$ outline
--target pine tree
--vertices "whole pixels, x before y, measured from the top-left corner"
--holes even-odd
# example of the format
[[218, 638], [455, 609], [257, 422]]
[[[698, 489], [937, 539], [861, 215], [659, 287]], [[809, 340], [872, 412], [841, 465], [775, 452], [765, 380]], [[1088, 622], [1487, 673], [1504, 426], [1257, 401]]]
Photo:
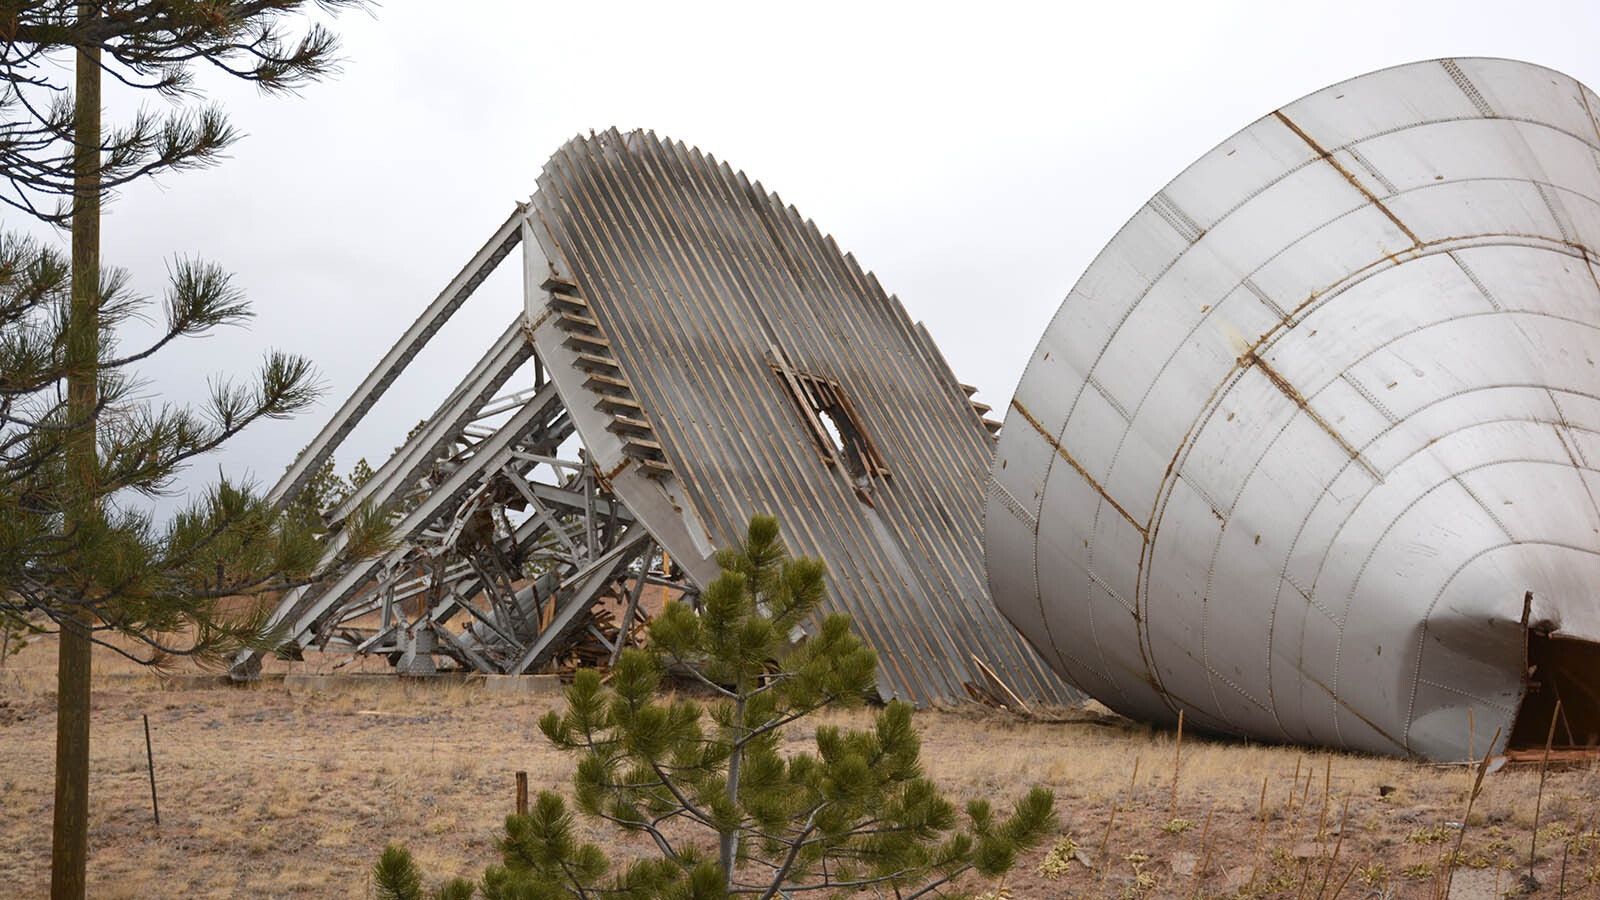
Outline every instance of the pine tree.
[[[815, 752], [784, 752], [783, 729], [826, 708], [859, 704], [875, 683], [876, 655], [850, 632], [848, 617], [830, 614], [809, 637], [793, 642], [824, 597], [824, 566], [817, 560], [787, 558], [775, 519], [757, 516], [742, 544], [718, 555], [724, 573], [704, 590], [700, 612], [675, 602], [652, 624], [648, 649], [627, 651], [605, 685], [594, 670], [578, 672], [566, 695], [566, 710], [545, 714], [539, 727], [554, 744], [579, 756], [573, 801], [582, 813], [649, 840], [657, 852], [614, 873], [606, 849], [578, 839], [573, 815], [562, 795], [542, 791], [529, 815], [507, 817], [501, 864], [488, 869], [480, 887], [490, 900], [608, 896], [654, 898], [788, 897], [799, 891], [875, 891], [879, 897], [945, 896], [966, 872], [997, 879], [1056, 826], [1051, 792], [1035, 786], [1003, 818], [983, 799], [967, 803], [964, 817], [923, 773], [910, 705], [890, 702], [867, 729], [815, 728]], [[707, 704], [662, 693], [666, 669], [688, 673], [716, 698]]]
[[326, 533], [326, 525], [322, 514], [343, 502], [371, 474], [371, 470], [363, 457], [353, 468], [350, 477], [341, 476], [337, 473], [335, 460], [331, 455], [305, 482], [297, 492], [286, 498], [285, 505], [291, 515], [297, 516], [316, 534]]
[[[227, 622], [215, 604], [223, 591], [259, 592], [302, 576], [310, 540], [247, 491], [224, 482], [165, 530], [118, 501], [129, 494], [161, 492], [179, 466], [263, 417], [285, 416], [303, 409], [316, 394], [312, 366], [296, 356], [269, 354], [254, 385], [216, 381], [206, 413], [152, 406], [135, 401], [129, 367], [173, 339], [246, 318], [249, 310], [224, 273], [208, 264], [180, 260], [174, 267], [164, 337], [135, 353], [116, 355], [115, 326], [144, 305], [126, 291], [126, 279], [99, 262], [101, 204], [109, 192], [145, 176], [211, 164], [239, 137], [217, 106], [195, 106], [197, 66], [252, 82], [269, 91], [293, 90], [332, 71], [336, 39], [319, 23], [287, 31], [312, 10], [366, 6], [364, 0], [2, 0], [0, 18], [0, 201], [48, 223], [71, 227], [71, 263], [29, 242], [6, 238], [0, 250], [5, 286], [0, 308], [0, 614], [9, 621], [41, 616], [59, 631], [55, 822], [52, 853], [52, 897], [79, 898], [86, 893], [90, 647], [108, 629], [134, 637], [154, 652], [140, 661], [157, 661], [170, 652], [214, 653], [250, 637], [255, 621]], [[144, 108], [121, 126], [102, 129], [102, 74], [127, 91], [151, 92], [172, 102], [165, 115]], [[181, 627], [193, 628], [193, 644], [175, 647], [167, 635]]]
[[408, 852], [397, 845], [388, 845], [372, 870], [372, 884], [377, 900], [463, 900], [471, 900], [476, 889], [470, 880], [457, 878], [446, 882], [430, 895], [422, 890], [422, 873]]

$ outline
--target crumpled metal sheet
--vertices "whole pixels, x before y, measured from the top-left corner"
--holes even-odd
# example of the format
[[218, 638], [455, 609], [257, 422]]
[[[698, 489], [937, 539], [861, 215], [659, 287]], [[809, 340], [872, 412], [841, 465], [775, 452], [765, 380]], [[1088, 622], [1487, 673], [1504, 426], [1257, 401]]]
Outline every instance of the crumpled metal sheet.
[[[530, 273], [531, 280], [552, 276], [550, 302], [570, 310], [590, 351], [572, 364], [594, 367], [593, 389], [613, 392], [609, 425], [575, 412], [575, 422], [617, 495], [700, 585], [718, 573], [711, 549], [741, 540], [752, 513], [777, 515], [790, 551], [827, 561], [831, 610], [849, 612], [861, 636], [880, 653], [880, 693], [922, 703], [966, 701], [970, 684], [980, 692], [1065, 705], [1080, 700], [992, 607], [983, 578], [981, 537], [983, 493], [994, 445], [984, 423], [924, 330], [818, 228], [756, 183], [702, 152], [648, 133], [610, 131], [569, 141], [546, 164], [528, 212], [549, 273]], [[873, 449], [872, 473], [863, 475], [826, 451], [823, 421], [800, 404], [813, 401], [857, 422]], [[599, 429], [633, 435], [634, 457], [605, 449], [619, 443]], [[550, 326], [551, 305], [529, 307], [536, 334]], [[568, 407], [597, 402], [574, 388]]]
[[1218, 732], [1447, 760], [1505, 745], [1525, 692], [1524, 595], [1533, 592], [1526, 628], [1557, 640], [1600, 641], [1600, 274], [1600, 99], [1572, 78], [1531, 64], [1497, 59], [1444, 59], [1386, 69], [1326, 88], [1258, 120], [1194, 163], [1134, 215], [1074, 286], [1034, 351], [1001, 431], [987, 507], [987, 574], [996, 603], [1062, 675], [1118, 711], [1156, 723], [1186, 722]]

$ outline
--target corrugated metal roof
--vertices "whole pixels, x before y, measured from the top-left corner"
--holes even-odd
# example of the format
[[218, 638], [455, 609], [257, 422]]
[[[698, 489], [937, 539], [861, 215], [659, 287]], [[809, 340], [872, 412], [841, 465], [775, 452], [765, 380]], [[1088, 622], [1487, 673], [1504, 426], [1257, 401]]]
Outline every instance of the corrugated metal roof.
[[716, 574], [708, 549], [740, 540], [752, 513], [776, 514], [791, 551], [828, 562], [830, 607], [851, 614], [861, 635], [879, 652], [881, 693], [922, 703], [965, 699], [968, 683], [994, 693], [985, 665], [1023, 698], [1066, 704], [1077, 697], [994, 610], [982, 575], [982, 499], [994, 444], [981, 416], [919, 325], [816, 226], [739, 172], [696, 150], [646, 133], [613, 131], [568, 142], [546, 165], [530, 207], [537, 238], [554, 274], [550, 307], [531, 320], [540, 335], [557, 306], [589, 345], [611, 351], [574, 357], [576, 365], [595, 367], [587, 384], [614, 417], [606, 430], [634, 434], [609, 476], [617, 496], [648, 524], [669, 515], [701, 523], [709, 542], [674, 539], [667, 528], [651, 526], [658, 540], [700, 580]]
[[[1067, 677], [1119, 711], [1159, 722], [1174, 721], [1264, 738], [1456, 760], [1510, 736], [1521, 709], [1542, 743], [1562, 658], [1600, 640], [1600, 391], [1600, 291], [1595, 264], [1600, 243], [1600, 99], [1569, 76], [1506, 60], [1462, 59], [1418, 63], [1369, 74], [1314, 93], [1252, 124], [1197, 161], [1134, 215], [1073, 288], [1034, 352], [1001, 432], [988, 511], [987, 567], [996, 602]], [[1562, 649], [1542, 671], [1544, 705], [1530, 706], [1524, 642], [1544, 633]], [[1600, 728], [1594, 671], [1589, 671], [1587, 711], [1588, 726]], [[1575, 723], [1581, 690], [1566, 697]]]

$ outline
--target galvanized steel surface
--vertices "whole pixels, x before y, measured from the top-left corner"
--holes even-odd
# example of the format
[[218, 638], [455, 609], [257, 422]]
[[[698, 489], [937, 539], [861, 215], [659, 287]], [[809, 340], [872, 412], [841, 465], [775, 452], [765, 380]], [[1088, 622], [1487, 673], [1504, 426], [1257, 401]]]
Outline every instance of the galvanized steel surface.
[[[984, 666], [1024, 698], [1064, 704], [1077, 698], [994, 610], [982, 577], [982, 490], [992, 456], [992, 440], [964, 390], [899, 304], [810, 222], [722, 162], [649, 133], [612, 131], [567, 143], [547, 164], [530, 207], [530, 223], [553, 275], [545, 303], [529, 303], [541, 355], [554, 355], [553, 316], [565, 317], [569, 334], [562, 342], [576, 367], [588, 369], [587, 400], [605, 405], [614, 437], [597, 435], [580, 415], [579, 432], [596, 451], [617, 496], [648, 525], [672, 514], [703, 530], [711, 544], [668, 537], [666, 528], [650, 527], [667, 551], [701, 583], [717, 572], [709, 550], [739, 540], [752, 513], [777, 514], [791, 551], [827, 560], [831, 608], [850, 613], [863, 637], [880, 653], [880, 691], [921, 703], [965, 699], [968, 685], [1000, 693]], [[575, 391], [563, 386], [569, 408], [581, 406]]]
[[1523, 594], [1534, 592], [1527, 628], [1557, 638], [1600, 642], [1600, 482], [1599, 299], [1595, 252], [1600, 246], [1600, 99], [1568, 76], [1505, 59], [1427, 61], [1369, 74], [1319, 91], [1257, 121], [1196, 162], [1135, 214], [1072, 289], [1032, 356], [1002, 429], [987, 506], [987, 573], [996, 603], [1063, 675], [1118, 711], [1157, 722], [1188, 721], [1217, 731], [1434, 758], [1461, 758], [1499, 731], [1504, 745], [1525, 692]]

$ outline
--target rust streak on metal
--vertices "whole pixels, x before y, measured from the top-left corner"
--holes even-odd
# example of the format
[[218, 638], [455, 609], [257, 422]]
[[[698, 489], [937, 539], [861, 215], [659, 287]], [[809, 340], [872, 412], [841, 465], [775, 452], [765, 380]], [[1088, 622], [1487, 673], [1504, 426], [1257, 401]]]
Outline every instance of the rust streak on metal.
[[1600, 276], [1595, 271], [1594, 263], [1586, 253], [1583, 260], [1585, 267], [1596, 286], [1597, 290], [1600, 290]]
[[623, 456], [621, 462], [608, 472], [601, 472], [597, 467], [593, 468], [596, 475], [608, 489], [611, 481], [613, 480], [631, 465], [634, 461], [632, 457]]
[[547, 306], [544, 311], [536, 320], [531, 323], [524, 321], [523, 328], [523, 332], [531, 342], [535, 333], [541, 325], [555, 314], [554, 310]]
[[1377, 481], [1383, 481], [1381, 474], [1361, 456], [1360, 451], [1348, 442], [1331, 424], [1312, 408], [1308, 400], [1253, 349], [1239, 360], [1244, 367], [1255, 366], [1282, 393], [1309, 417], [1320, 428], [1337, 443], [1347, 455]]
[[1042, 425], [1017, 399], [1013, 398], [1011, 405], [1055, 450], [1060, 457], [1064, 460], [1109, 504], [1143, 536], [1147, 536], [1147, 527], [1136, 519], [1109, 494], [1106, 490]]
[[1356, 176], [1346, 168], [1327, 150], [1279, 110], [1274, 112], [1275, 116], [1318, 154], [1321, 158], [1332, 166], [1354, 187], [1359, 191], [1412, 241], [1414, 248], [1420, 248], [1423, 243], [1414, 232], [1393, 213], [1380, 199], [1364, 186]]
[[1334, 690], [1312, 675], [1302, 666], [1296, 666], [1309, 682], [1326, 693], [1339, 707], [1366, 725], [1383, 738], [1391, 743], [1408, 755], [1413, 755], [1412, 751], [1402, 740], [1398, 740], [1368, 717], [1356, 709], [1347, 701], [1338, 695]]

